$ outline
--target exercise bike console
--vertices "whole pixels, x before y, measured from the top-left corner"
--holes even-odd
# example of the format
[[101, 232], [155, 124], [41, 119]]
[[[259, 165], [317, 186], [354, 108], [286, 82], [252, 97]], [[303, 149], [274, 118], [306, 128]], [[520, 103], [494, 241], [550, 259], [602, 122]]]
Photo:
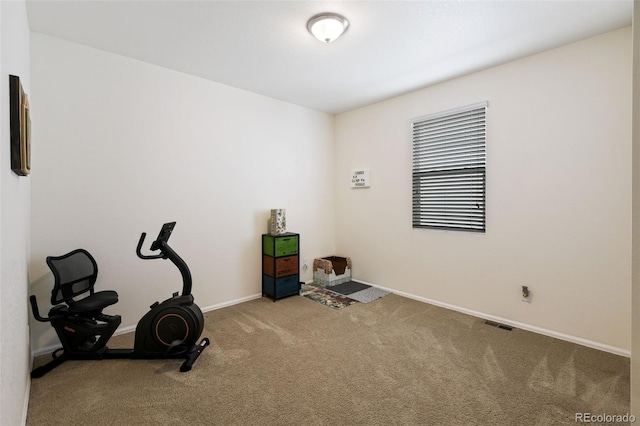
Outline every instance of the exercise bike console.
[[172, 223], [167, 223], [163, 225], [156, 240], [153, 242], [150, 248], [153, 251], [155, 251], [162, 248], [162, 246], [167, 244], [173, 230], [175, 226], [176, 222], [170, 222]]
[[[110, 349], [105, 345], [122, 321], [120, 315], [106, 315], [101, 310], [119, 301], [116, 291], [93, 291], [98, 272], [96, 260], [85, 249], [78, 249], [59, 257], [48, 256], [46, 261], [53, 273], [55, 280], [51, 301], [52, 306], [48, 317], [41, 317], [35, 296], [29, 296], [34, 316], [38, 321], [51, 322], [63, 346], [54, 352], [52, 362], [32, 370], [31, 377], [40, 377], [66, 360], [118, 358], [144, 359], [165, 358], [185, 358], [180, 371], [188, 371], [210, 341], [206, 337], [196, 344], [204, 328], [204, 318], [191, 293], [192, 282], [189, 268], [182, 258], [167, 244], [176, 222], [164, 223], [157, 238], [151, 245], [150, 250], [160, 252], [155, 255], [144, 255], [141, 250], [147, 233], [142, 233], [136, 249], [137, 256], [145, 260], [168, 259], [179, 269], [183, 282], [182, 294], [175, 293], [166, 301], [153, 303], [136, 327], [134, 349]], [[78, 298], [88, 292], [85, 298]]]

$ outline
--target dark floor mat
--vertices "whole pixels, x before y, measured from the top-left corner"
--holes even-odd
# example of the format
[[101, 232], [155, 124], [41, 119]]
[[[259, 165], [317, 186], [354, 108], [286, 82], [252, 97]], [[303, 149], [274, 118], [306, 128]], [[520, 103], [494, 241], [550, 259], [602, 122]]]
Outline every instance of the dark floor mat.
[[371, 286], [357, 282], [353, 281], [350, 281], [332, 286], [327, 286], [326, 289], [330, 291], [345, 295], [347, 295], [366, 289], [370, 288]]

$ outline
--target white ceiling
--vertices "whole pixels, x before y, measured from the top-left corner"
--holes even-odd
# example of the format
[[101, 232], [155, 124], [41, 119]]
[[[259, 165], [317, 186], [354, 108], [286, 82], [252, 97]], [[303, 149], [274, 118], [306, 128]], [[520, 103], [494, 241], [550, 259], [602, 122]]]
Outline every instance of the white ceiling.
[[[144, 0], [130, 1], [46, 1], [26, 0], [30, 30], [65, 39], [321, 111], [339, 113], [462, 75], [626, 26], [631, 25], [632, 0], [516, 1], [449, 0], [441, 1], [196, 1], [189, 0], [159, 1]], [[327, 11], [343, 14], [350, 22], [349, 30], [338, 40], [330, 44], [321, 43], [308, 33], [305, 22], [314, 14]]]

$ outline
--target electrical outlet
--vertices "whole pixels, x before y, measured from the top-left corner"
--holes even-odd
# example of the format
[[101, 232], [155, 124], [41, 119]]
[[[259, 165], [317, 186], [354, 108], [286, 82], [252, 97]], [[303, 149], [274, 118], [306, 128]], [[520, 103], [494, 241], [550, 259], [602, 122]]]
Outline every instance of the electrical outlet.
[[522, 286], [521, 291], [521, 298], [522, 302], [531, 303], [532, 292], [531, 291], [528, 286]]
[[303, 261], [303, 270], [307, 270], [309, 266], [308, 264], [309, 260], [308, 258], [304, 258]]

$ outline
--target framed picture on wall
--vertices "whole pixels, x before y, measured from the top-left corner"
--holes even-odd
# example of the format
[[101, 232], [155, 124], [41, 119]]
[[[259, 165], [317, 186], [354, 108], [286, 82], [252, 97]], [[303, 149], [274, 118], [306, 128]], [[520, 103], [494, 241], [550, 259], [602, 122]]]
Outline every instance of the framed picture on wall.
[[25, 176], [29, 175], [31, 168], [31, 148], [30, 137], [31, 125], [28, 95], [24, 93], [19, 76], [10, 75], [9, 100], [10, 98], [10, 134], [11, 156], [11, 167], [14, 172], [20, 176]]

